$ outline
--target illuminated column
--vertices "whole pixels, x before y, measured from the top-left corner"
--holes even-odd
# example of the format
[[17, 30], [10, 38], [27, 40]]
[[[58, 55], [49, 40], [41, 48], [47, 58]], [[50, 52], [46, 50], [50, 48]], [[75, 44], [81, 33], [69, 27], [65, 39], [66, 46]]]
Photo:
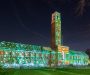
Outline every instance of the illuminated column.
[[62, 53], [63, 61], [65, 59], [65, 55], [63, 50]]
[[60, 45], [61, 45], [61, 20], [60, 13], [56, 12], [55, 11], [52, 15], [51, 26], [51, 48], [53, 49], [57, 49], [57, 46]]

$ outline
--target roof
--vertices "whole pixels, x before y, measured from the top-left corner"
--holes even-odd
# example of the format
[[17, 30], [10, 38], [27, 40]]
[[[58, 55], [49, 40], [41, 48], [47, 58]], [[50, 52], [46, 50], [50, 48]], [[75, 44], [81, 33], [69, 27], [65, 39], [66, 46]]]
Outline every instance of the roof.
[[71, 50], [69, 51], [71, 55], [77, 55], [88, 56], [84, 51], [79, 51]]
[[0, 41], [0, 49], [7, 50], [11, 50], [9, 49], [16, 50], [46, 50], [51, 51], [51, 48], [49, 47], [38, 46], [36, 45], [24, 44], [19, 43], [9, 42], [2, 41], [1, 43]]

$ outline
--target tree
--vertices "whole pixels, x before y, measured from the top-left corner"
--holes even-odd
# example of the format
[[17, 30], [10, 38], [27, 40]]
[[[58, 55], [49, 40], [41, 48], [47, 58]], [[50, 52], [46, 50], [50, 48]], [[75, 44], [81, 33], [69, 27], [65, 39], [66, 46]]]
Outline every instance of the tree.
[[89, 60], [90, 58], [90, 49], [86, 49], [85, 53], [89, 56]]

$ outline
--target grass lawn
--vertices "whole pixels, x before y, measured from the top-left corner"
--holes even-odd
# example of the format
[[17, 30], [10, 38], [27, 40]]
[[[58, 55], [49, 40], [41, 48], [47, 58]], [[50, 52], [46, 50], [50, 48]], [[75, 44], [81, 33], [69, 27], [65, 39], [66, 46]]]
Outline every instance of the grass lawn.
[[0, 75], [90, 75], [90, 69], [67, 69], [63, 68], [61, 69], [10, 69], [0, 70]]

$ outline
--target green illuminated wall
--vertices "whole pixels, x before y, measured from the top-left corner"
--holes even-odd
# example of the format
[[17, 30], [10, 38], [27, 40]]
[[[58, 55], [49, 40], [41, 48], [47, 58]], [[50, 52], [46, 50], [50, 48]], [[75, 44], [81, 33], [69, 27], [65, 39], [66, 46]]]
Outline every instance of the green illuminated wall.
[[61, 45], [61, 17], [60, 13], [56, 12], [55, 11], [52, 15], [51, 26], [51, 48], [53, 49], [57, 49], [55, 48], [59, 45]]
[[70, 50], [69, 54], [69, 58], [70, 64], [75, 65], [88, 65], [88, 61], [89, 57], [88, 56], [85, 52], [79, 51]]
[[[17, 65], [27, 67], [25, 66], [34, 67], [49, 67], [50, 62], [52, 66], [53, 64], [54, 66], [55, 62], [56, 56], [55, 58], [56, 52], [50, 49], [52, 48], [49, 47], [45, 47], [33, 45], [23, 44], [19, 43], [7, 42], [4, 41], [0, 43], [0, 65], [7, 67], [12, 67], [13, 64], [15, 66], [16, 63]], [[58, 52], [58, 66], [63, 65], [68, 65], [70, 64], [75, 65], [88, 65], [88, 59], [89, 59], [88, 55], [83, 52], [70, 50], [68, 54], [67, 52], [65, 55], [65, 59], [62, 59], [63, 56], [61, 52]], [[9, 64], [8, 66], [5, 64]], [[51, 57], [50, 55], [51, 53]], [[69, 64], [67, 63], [69, 62]]]
[[55, 42], [57, 46], [60, 45], [61, 45], [61, 18], [60, 13], [56, 12], [55, 13]]
[[49, 59], [51, 48], [47, 47], [38, 46], [34, 45], [23, 44], [19, 43], [7, 42], [4, 41], [0, 43], [0, 65], [1, 65], [5, 66], [3, 65], [8, 64], [10, 65], [5, 67], [10, 67], [11, 65], [18, 64], [20, 66], [25, 65], [29, 65], [29, 67], [38, 67], [43, 66], [41, 67], [49, 66], [49, 61], [50, 57]]

